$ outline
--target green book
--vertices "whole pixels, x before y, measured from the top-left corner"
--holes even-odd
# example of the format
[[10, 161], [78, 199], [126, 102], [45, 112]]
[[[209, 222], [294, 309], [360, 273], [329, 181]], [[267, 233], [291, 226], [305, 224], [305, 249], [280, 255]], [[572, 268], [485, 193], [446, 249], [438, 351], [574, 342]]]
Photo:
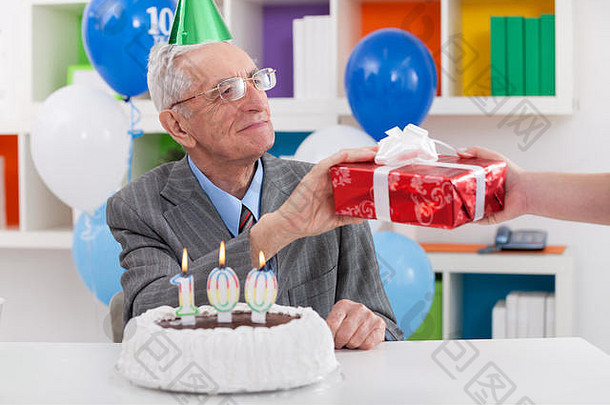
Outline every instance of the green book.
[[524, 37], [525, 59], [525, 95], [540, 95], [540, 26], [540, 18], [524, 18]]
[[435, 294], [428, 314], [420, 326], [407, 340], [442, 340], [442, 280], [438, 279], [435, 282]]
[[503, 96], [507, 95], [507, 66], [506, 62], [507, 50], [507, 40], [506, 17], [500, 17], [492, 16], [490, 21], [491, 49], [491, 96]]
[[552, 14], [542, 14], [540, 18], [540, 95], [553, 96], [555, 95], [555, 16]]
[[525, 73], [524, 56], [524, 18], [520, 16], [509, 16], [507, 19], [507, 91], [508, 95], [525, 95], [524, 80]]

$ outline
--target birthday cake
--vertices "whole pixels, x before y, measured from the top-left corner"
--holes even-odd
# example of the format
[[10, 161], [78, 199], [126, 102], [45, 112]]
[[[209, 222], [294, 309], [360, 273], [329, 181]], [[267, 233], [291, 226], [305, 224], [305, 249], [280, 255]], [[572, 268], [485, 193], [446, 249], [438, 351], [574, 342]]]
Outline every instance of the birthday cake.
[[291, 388], [310, 384], [320, 380], [339, 366], [334, 353], [333, 337], [325, 321], [311, 308], [272, 305], [266, 313], [265, 323], [251, 322], [251, 308], [246, 303], [237, 303], [233, 309], [231, 323], [219, 323], [217, 317], [218, 311], [210, 306], [201, 306], [193, 322], [184, 322], [176, 314], [176, 308], [163, 306], [150, 310], [128, 322], [117, 367], [119, 373], [134, 383], [143, 386], [171, 391], [205, 393], [224, 393], [266, 391]]

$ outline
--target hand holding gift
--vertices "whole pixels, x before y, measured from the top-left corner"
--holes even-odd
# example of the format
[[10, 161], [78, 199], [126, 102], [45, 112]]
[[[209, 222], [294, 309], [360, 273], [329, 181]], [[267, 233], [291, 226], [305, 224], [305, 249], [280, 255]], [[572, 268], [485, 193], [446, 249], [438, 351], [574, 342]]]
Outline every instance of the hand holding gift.
[[285, 230], [293, 235], [294, 239], [317, 235], [331, 230], [339, 226], [363, 222], [356, 218], [337, 215], [334, 209], [333, 198], [333, 193], [330, 176], [328, 174], [329, 168], [340, 163], [365, 162], [371, 162], [374, 158], [377, 151], [377, 146], [355, 149], [346, 149], [336, 153], [315, 165], [308, 174], [304, 177], [288, 199], [278, 210], [282, 217], [289, 219], [285, 224]]
[[610, 173], [573, 173], [551, 172], [534, 172], [525, 170], [498, 153], [481, 147], [471, 147], [467, 151], [459, 153], [461, 157], [470, 158], [501, 159], [507, 162], [506, 199], [503, 211], [493, 213], [480, 222], [487, 224], [496, 224], [526, 214], [530, 214], [565, 220], [610, 225], [610, 212], [607, 208], [607, 203], [610, 198]]
[[258, 252], [263, 251], [266, 257], [272, 257], [281, 249], [296, 240], [305, 237], [318, 235], [344, 225], [363, 223], [363, 219], [336, 214], [333, 199], [333, 191], [329, 169], [338, 163], [372, 162], [377, 151], [377, 146], [354, 149], [344, 149], [321, 161], [317, 164], [304, 176], [288, 198], [277, 210], [262, 216], [250, 232], [250, 240], [253, 266], [258, 262]]
[[388, 136], [380, 141], [375, 163], [349, 163], [336, 165], [330, 168], [334, 193], [335, 209], [337, 214], [450, 229], [468, 222], [477, 221], [504, 208], [506, 162], [498, 160], [437, 155], [435, 144], [440, 142], [429, 138], [426, 130], [410, 124], [402, 132], [398, 127], [387, 131]]
[[525, 189], [524, 170], [499, 153], [480, 147], [472, 147], [463, 152], [458, 152], [459, 156], [466, 159], [475, 158], [480, 158], [497, 160], [501, 160], [507, 162], [507, 172], [505, 188], [506, 191], [504, 209], [502, 211], [494, 212], [482, 219], [479, 223], [484, 224], [497, 224], [517, 217], [527, 213], [527, 201]]

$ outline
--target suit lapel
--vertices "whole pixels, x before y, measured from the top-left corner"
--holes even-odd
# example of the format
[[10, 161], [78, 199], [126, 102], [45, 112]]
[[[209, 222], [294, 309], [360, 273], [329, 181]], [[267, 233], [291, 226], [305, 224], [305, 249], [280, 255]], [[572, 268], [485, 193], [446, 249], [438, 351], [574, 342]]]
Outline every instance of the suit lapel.
[[[295, 187], [300, 181], [300, 177], [294, 173], [290, 164], [286, 162], [276, 158], [269, 154], [265, 154], [262, 158], [264, 169], [264, 177], [261, 200], [261, 216], [266, 213], [276, 211], [288, 198]], [[279, 302], [283, 302], [279, 297], [288, 291], [282, 291], [282, 286], [287, 285], [289, 274], [282, 271], [290, 246], [278, 251], [276, 256], [278, 268], [277, 270], [278, 284], [280, 287], [278, 298]]]
[[[207, 195], [203, 190], [192, 172], [185, 157], [174, 165], [171, 171], [166, 184], [159, 194], [173, 204], [163, 213], [164, 217], [177, 236], [186, 246], [192, 259], [196, 259], [210, 251], [217, 248], [220, 240], [228, 240], [233, 237], [224, 224], [219, 214]], [[266, 153], [262, 158], [264, 170], [264, 176], [261, 197], [260, 216], [275, 211], [285, 202], [300, 179], [292, 170], [291, 165]], [[278, 278], [280, 278], [280, 269], [287, 252], [284, 249], [278, 253]]]
[[162, 214], [180, 240], [185, 244], [192, 259], [197, 259], [209, 251], [217, 248], [220, 240], [228, 240], [232, 237], [217, 211], [193, 174], [185, 157], [174, 165], [165, 186], [160, 194], [174, 205]]
[[294, 183], [295, 176], [291, 171], [288, 165], [284, 162], [266, 153], [262, 158], [264, 170], [264, 175], [261, 199], [261, 208], [260, 216], [267, 213], [275, 211], [284, 203], [289, 196], [292, 190], [289, 183]]

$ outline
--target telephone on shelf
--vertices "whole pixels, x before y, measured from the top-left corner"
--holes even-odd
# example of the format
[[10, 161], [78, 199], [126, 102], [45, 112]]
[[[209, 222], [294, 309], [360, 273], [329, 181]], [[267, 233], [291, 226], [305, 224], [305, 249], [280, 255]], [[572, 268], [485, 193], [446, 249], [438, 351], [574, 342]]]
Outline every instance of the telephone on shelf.
[[495, 244], [479, 250], [479, 253], [491, 253], [503, 250], [543, 250], [546, 246], [547, 232], [542, 230], [523, 230], [511, 231], [507, 226], [501, 226], [498, 229], [495, 239]]

